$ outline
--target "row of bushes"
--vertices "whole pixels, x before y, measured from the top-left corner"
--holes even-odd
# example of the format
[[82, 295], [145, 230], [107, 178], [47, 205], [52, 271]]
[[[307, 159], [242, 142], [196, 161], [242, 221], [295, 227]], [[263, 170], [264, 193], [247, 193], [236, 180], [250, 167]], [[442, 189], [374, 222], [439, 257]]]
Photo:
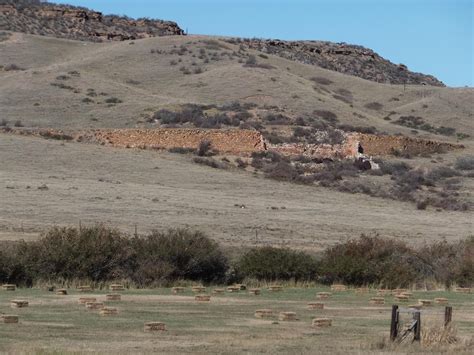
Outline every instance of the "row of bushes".
[[179, 280], [190, 280], [208, 283], [231, 283], [250, 278], [267, 281], [281, 280], [312, 281], [328, 284], [339, 281], [349, 285], [376, 285], [386, 287], [409, 286], [429, 279], [449, 286], [454, 283], [464, 286], [471, 286], [474, 282], [474, 237], [456, 243], [438, 242], [418, 248], [413, 248], [400, 241], [372, 236], [364, 236], [338, 244], [317, 255], [311, 255], [305, 252], [271, 247], [251, 248], [231, 262], [215, 241], [211, 240], [202, 233], [179, 229], [166, 232], [153, 232], [144, 236], [128, 237], [115, 230], [100, 226], [81, 228], [53, 228], [38, 241], [4, 244], [0, 250], [0, 282], [30, 286], [40, 282], [60, 282], [78, 280], [90, 280], [96, 282], [126, 279], [139, 286], [169, 285]]

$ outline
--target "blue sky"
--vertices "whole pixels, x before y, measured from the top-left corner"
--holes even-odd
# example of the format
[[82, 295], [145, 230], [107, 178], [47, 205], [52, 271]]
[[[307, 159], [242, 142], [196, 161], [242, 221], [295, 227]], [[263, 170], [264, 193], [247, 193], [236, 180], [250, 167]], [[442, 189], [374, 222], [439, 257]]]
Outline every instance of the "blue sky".
[[406, 64], [410, 70], [434, 75], [450, 86], [474, 86], [474, 38], [473, 34], [474, 0], [298, 0], [165, 0], [56, 0], [55, 2], [83, 6], [103, 12], [134, 17], [150, 17], [176, 21], [183, 29], [187, 29], [190, 34], [201, 34], [231, 36], [273, 38], [293, 40], [304, 39], [325, 40], [363, 45], [372, 49], [392, 62]]

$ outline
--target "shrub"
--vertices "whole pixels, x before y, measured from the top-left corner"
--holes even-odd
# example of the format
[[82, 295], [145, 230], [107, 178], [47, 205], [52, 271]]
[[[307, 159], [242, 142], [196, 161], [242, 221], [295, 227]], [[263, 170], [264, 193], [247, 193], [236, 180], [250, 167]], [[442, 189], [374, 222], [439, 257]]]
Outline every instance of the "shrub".
[[206, 140], [202, 140], [199, 144], [197, 150], [197, 155], [201, 157], [208, 155], [211, 149], [211, 147], [212, 143], [210, 141]]
[[227, 167], [227, 165], [216, 160], [212, 158], [196, 157], [192, 159], [195, 163], [204, 165], [217, 169], [226, 169]]
[[75, 228], [53, 228], [39, 241], [30, 245], [31, 262], [35, 265], [31, 271], [34, 278], [39, 279], [66, 279], [81, 278], [95, 281], [112, 279], [124, 277], [127, 266], [133, 256], [133, 251], [130, 247], [129, 242], [118, 231], [100, 226], [83, 228], [79, 230]]
[[228, 268], [228, 261], [216, 243], [202, 233], [181, 229], [176, 229], [164, 233], [156, 231], [147, 236], [132, 239], [131, 244], [136, 253], [137, 265], [132, 277], [138, 284], [148, 285], [158, 281], [191, 280], [218, 283], [223, 282]]
[[418, 251], [418, 255], [429, 265], [432, 270], [434, 279], [439, 282], [443, 283], [447, 288], [453, 284], [457, 284], [463, 287], [471, 287], [474, 283], [474, 236], [455, 243], [449, 243], [445, 240], [423, 245]]
[[377, 160], [376, 162], [379, 166], [382, 173], [382, 174], [387, 175], [392, 175], [401, 174], [406, 172], [410, 170], [411, 168], [407, 163], [403, 162], [393, 162], [383, 161]]
[[365, 108], [378, 111], [380, 110], [384, 107], [383, 106], [381, 103], [375, 102], [371, 102], [364, 105]]
[[16, 120], [14, 124], [15, 127], [22, 127], [24, 126], [21, 120]]
[[4, 71], [18, 71], [25, 70], [25, 69], [15, 64], [8, 64], [3, 67]]
[[317, 268], [317, 264], [314, 258], [304, 252], [300, 252], [287, 249], [283, 249], [271, 247], [263, 247], [252, 249], [243, 255], [238, 262], [238, 272], [246, 277], [253, 278], [260, 280], [289, 280], [302, 281], [315, 279]]
[[105, 100], [105, 103], [114, 104], [118, 104], [123, 102], [123, 101], [115, 97], [110, 97]]
[[9, 121], [3, 118], [3, 119], [0, 120], [0, 126], [5, 127], [7, 127], [9, 123]]
[[331, 80], [324, 77], [313, 77], [309, 80], [311, 80], [322, 85], [329, 85], [333, 83]]
[[326, 110], [316, 110], [312, 113], [316, 116], [324, 120], [329, 123], [334, 125], [335, 124], [338, 122], [337, 115], [334, 113], [330, 111]]
[[240, 158], [238, 158], [235, 160], [235, 164], [236, 163], [238, 168], [245, 169], [248, 165], [248, 163]]
[[49, 139], [61, 140], [65, 140], [69, 141], [74, 139], [75, 138], [71, 136], [63, 133], [59, 133], [50, 131], [40, 131], [39, 134], [43, 137]]
[[390, 239], [383, 239], [377, 236], [373, 237], [363, 235], [359, 238], [335, 245], [324, 252], [321, 263], [322, 282], [330, 284], [336, 281], [354, 285], [365, 285], [372, 284], [388, 288], [407, 287], [416, 281], [430, 274], [428, 265], [417, 256], [415, 252], [404, 243]]
[[455, 165], [455, 168], [461, 170], [474, 170], [474, 156], [463, 156], [465, 157], [461, 157], [457, 158]]
[[186, 154], [195, 152], [195, 149], [191, 148], [177, 147], [173, 147], [167, 150], [171, 153]]

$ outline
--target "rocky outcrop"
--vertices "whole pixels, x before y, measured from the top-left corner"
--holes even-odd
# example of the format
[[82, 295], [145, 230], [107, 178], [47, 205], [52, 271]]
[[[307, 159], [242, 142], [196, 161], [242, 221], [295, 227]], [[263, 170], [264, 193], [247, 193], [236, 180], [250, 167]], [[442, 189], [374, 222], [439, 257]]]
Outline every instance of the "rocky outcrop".
[[382, 83], [403, 84], [416, 84], [438, 86], [446, 86], [433, 76], [409, 71], [406, 65], [402, 64], [395, 64], [385, 59], [370, 49], [360, 46], [343, 43], [335, 43], [323, 41], [289, 41], [254, 39], [247, 39], [242, 41], [236, 40], [244, 46], [267, 53], [280, 56], [284, 58], [308, 64], [316, 65], [320, 67], [350, 75], [357, 76], [365, 79]]
[[158, 36], [179, 35], [184, 35], [184, 31], [174, 22], [161, 20], [139, 19], [109, 15], [83, 8], [64, 5], [55, 5], [33, 1], [27, 2], [0, 1], [0, 30], [5, 30], [80, 40], [97, 41], [111, 40], [122, 41]]

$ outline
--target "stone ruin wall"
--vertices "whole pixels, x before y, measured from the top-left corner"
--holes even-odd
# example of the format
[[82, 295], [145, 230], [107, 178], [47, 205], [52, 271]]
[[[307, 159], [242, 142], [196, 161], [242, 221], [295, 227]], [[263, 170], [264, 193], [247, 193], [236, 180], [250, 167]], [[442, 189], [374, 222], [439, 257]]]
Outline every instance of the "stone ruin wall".
[[323, 159], [346, 159], [360, 156], [358, 149], [360, 145], [363, 149], [363, 156], [379, 156], [392, 155], [396, 152], [413, 155], [436, 153], [465, 148], [462, 145], [400, 136], [376, 135], [353, 133], [346, 135], [346, 141], [342, 144], [331, 145], [327, 144], [304, 144], [290, 143], [274, 145], [266, 143], [261, 133], [254, 130], [228, 129], [196, 129], [174, 128], [152, 129], [102, 129], [83, 131], [64, 132], [60, 130], [50, 129], [39, 129], [11, 128], [9, 132], [15, 134], [30, 135], [48, 137], [45, 133], [70, 135], [74, 141], [87, 142], [126, 148], [155, 149], [185, 148], [196, 149], [202, 141], [207, 140], [211, 142], [211, 147], [219, 152], [229, 154], [247, 156], [254, 152], [269, 150], [290, 156], [303, 155]]
[[86, 135], [87, 138], [95, 140], [99, 143], [120, 147], [137, 148], [168, 149], [177, 147], [194, 149], [198, 147], [201, 142], [206, 140], [211, 142], [211, 147], [219, 152], [240, 155], [248, 155], [256, 151], [260, 151], [264, 150], [264, 141], [260, 132], [252, 130], [228, 129], [230, 130], [206, 129], [188, 129], [175, 128], [171, 129], [130, 129], [98, 130]]
[[394, 152], [407, 153], [410, 155], [415, 155], [448, 152], [446, 151], [461, 149], [465, 147], [459, 144], [455, 144], [430, 140], [413, 138], [402, 136], [377, 135], [354, 133], [349, 137], [348, 141], [359, 142], [363, 149], [365, 155], [372, 156], [381, 156], [394, 154]]

